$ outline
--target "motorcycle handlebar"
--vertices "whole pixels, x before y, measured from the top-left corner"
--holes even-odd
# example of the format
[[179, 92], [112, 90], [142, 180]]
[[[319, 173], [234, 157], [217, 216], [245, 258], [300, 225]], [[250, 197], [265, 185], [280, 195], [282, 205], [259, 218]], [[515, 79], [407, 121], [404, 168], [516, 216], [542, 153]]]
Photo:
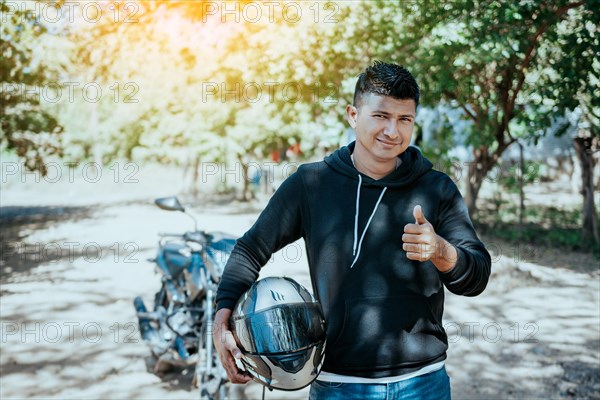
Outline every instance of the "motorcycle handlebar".
[[162, 232], [158, 233], [158, 236], [163, 237], [182, 237], [186, 235], [197, 233], [199, 233], [203, 235], [205, 235], [207, 234], [203, 231], [194, 231], [196, 232], [191, 231], [193, 232], [175, 233], [166, 233]]

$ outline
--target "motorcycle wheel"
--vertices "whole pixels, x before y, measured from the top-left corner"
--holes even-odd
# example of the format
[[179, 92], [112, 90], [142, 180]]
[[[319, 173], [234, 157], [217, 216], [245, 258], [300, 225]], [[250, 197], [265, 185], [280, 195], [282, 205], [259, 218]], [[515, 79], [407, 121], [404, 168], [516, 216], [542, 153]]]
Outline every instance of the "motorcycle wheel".
[[212, 363], [212, 367], [210, 371], [205, 371], [202, 363], [205, 362], [205, 352], [202, 352], [199, 357], [193, 384], [197, 386], [200, 392], [200, 399], [205, 400], [223, 400], [230, 399], [230, 384], [223, 378], [224, 372], [220, 364], [214, 361]]
[[[206, 335], [206, 327], [203, 326], [198, 348], [198, 355], [194, 379], [194, 383], [200, 389], [200, 399], [205, 400], [223, 400], [230, 399], [230, 387], [225, 370], [222, 366], [214, 345], [210, 339], [207, 344]], [[211, 346], [212, 359], [210, 365], [207, 371], [207, 346]]]

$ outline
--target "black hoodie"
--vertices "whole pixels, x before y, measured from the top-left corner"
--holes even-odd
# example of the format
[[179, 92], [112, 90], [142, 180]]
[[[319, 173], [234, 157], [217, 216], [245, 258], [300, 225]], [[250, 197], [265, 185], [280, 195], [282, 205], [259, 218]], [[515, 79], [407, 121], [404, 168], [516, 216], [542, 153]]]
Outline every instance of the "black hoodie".
[[[260, 269], [276, 251], [302, 237], [305, 242], [314, 294], [323, 307], [327, 324], [327, 344], [323, 370], [338, 374], [375, 378], [405, 374], [446, 358], [447, 337], [442, 325], [444, 286], [453, 293], [469, 296], [479, 295], [487, 285], [492, 259], [476, 235], [463, 200], [454, 182], [446, 175], [432, 169], [432, 164], [413, 146], [399, 156], [402, 162], [396, 170], [380, 180], [375, 180], [356, 171], [350, 156], [355, 143], [336, 151], [321, 162], [304, 164], [281, 185], [253, 226], [237, 243], [226, 267], [217, 295], [217, 307], [233, 309], [238, 298], [258, 277]], [[427, 220], [433, 225], [435, 232], [457, 248], [458, 259], [454, 268], [446, 273], [439, 272], [432, 263], [408, 260], [402, 246], [403, 226], [414, 222], [413, 207], [420, 204]]]

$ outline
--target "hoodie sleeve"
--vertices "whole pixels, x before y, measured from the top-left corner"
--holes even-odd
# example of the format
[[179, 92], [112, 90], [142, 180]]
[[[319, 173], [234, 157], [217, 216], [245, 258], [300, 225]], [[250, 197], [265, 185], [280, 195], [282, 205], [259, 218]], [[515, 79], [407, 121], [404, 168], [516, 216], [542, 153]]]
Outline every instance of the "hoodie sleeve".
[[451, 270], [444, 273], [440, 272], [440, 277], [447, 289], [456, 294], [468, 296], [475, 296], [481, 293], [486, 287], [491, 270], [491, 258], [483, 243], [479, 240], [469, 216], [467, 208], [457, 187], [450, 178], [446, 176], [447, 182], [442, 187], [442, 199], [435, 227], [436, 233], [456, 247], [458, 256], [457, 263]]
[[217, 310], [223, 308], [233, 309], [238, 299], [258, 278], [260, 269], [265, 265], [273, 254], [288, 244], [294, 242], [302, 236], [302, 219], [301, 215], [302, 201], [305, 195], [300, 172], [295, 172], [281, 184], [254, 224], [237, 242], [225, 267], [216, 295]]

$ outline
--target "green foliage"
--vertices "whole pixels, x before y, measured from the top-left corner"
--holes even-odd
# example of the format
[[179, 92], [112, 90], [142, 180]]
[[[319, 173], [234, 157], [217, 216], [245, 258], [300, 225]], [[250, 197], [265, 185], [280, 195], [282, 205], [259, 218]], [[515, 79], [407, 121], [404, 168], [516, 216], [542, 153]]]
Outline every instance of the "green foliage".
[[[598, 0], [540, 2], [523, 0], [514, 2], [495, 1], [407, 2], [376, 1], [301, 2], [303, 19], [292, 23], [276, 11], [274, 20], [236, 21], [208, 11], [222, 3], [158, 1], [136, 3], [135, 24], [115, 19], [115, 9], [134, 2], [100, 1], [102, 15], [97, 22], [56, 25], [52, 36], [28, 14], [18, 15], [2, 26], [2, 82], [41, 85], [56, 77], [55, 70], [39, 61], [58, 60], [61, 81], [101, 84], [106, 94], [98, 103], [62, 101], [53, 105], [10, 98], [2, 104], [2, 145], [26, 155], [34, 148], [50, 151], [61, 147], [52, 140], [64, 125], [65, 158], [89, 158], [106, 162], [119, 157], [193, 165], [197, 160], [226, 162], [259, 160], [299, 143], [303, 156], [315, 156], [342, 143], [347, 127], [343, 109], [352, 99], [356, 75], [376, 58], [404, 64], [415, 73], [421, 85], [423, 107], [441, 107], [430, 140], [417, 143], [434, 162], [451, 163], [448, 154], [462, 134], [492, 168], [509, 144], [518, 138], [535, 142], [564, 111], [581, 107], [581, 119], [593, 132], [599, 125], [598, 97], [592, 94], [598, 90]], [[37, 52], [52, 37], [59, 39], [53, 52]], [[125, 102], [126, 94], [135, 92], [134, 102]], [[448, 115], [459, 112], [462, 125]], [[263, 92], [257, 101], [252, 84]], [[113, 85], [120, 89], [118, 102], [114, 97]], [[283, 93], [288, 84], [293, 92]], [[236, 3], [242, 9], [248, 1]], [[74, 95], [81, 100], [81, 88]]]
[[526, 209], [526, 217], [527, 223], [520, 227], [517, 220], [518, 212], [518, 207], [506, 201], [499, 206], [490, 204], [478, 211], [476, 220], [479, 230], [485, 234], [514, 243], [525, 243], [542, 246], [559, 248], [570, 251], [580, 251], [593, 253], [600, 258], [600, 248], [592, 242], [584, 242], [581, 238], [581, 232], [582, 214], [580, 210], [568, 210], [550, 206], [546, 207], [537, 206]]
[[500, 193], [503, 191], [514, 194], [518, 194], [520, 190], [521, 180], [522, 175], [523, 187], [539, 181], [540, 172], [540, 164], [533, 162], [526, 162], [524, 166], [524, 171], [521, 171], [521, 166], [517, 161], [513, 161], [505, 164], [500, 170], [503, 172], [499, 174], [497, 181], [501, 188], [498, 192]]
[[[547, 57], [548, 53], [564, 56], [564, 49], [560, 50], [563, 25], [581, 26], [589, 10], [584, 8], [582, 3], [563, 1], [544, 3], [524, 1], [513, 2], [480, 1], [475, 3], [465, 2], [452, 2], [450, 6], [453, 18], [442, 19], [421, 42], [421, 48], [414, 56], [417, 70], [429, 72], [423, 75], [423, 84], [426, 89], [425, 102], [436, 102], [439, 96], [452, 102], [455, 106], [463, 109], [465, 117], [473, 122], [468, 142], [476, 148], [483, 145], [488, 147], [501, 146], [512, 141], [514, 137], [532, 138], [545, 134], [544, 129], [550, 126], [552, 116], [562, 113], [557, 104], [567, 105], [563, 98], [574, 99], [578, 88], [563, 82], [560, 71], [553, 66], [553, 60]], [[584, 79], [588, 73], [589, 68], [571, 69], [570, 74], [574, 79]], [[591, 63], [592, 58], [588, 50], [578, 57], [586, 59], [586, 66]]]
[[40, 100], [40, 89], [51, 82], [56, 77], [56, 70], [47, 64], [47, 60], [40, 59], [39, 54], [45, 50], [45, 41], [49, 35], [45, 26], [37, 21], [34, 15], [22, 8], [16, 7], [17, 3], [2, 0], [0, 4], [0, 13], [3, 19], [0, 30], [0, 86], [0, 95], [3, 99], [0, 103], [0, 151], [12, 151], [22, 158], [26, 167], [32, 170], [37, 170], [43, 175], [47, 174], [43, 163], [49, 155], [62, 155], [61, 133], [62, 128], [55, 117], [45, 108]]
[[[421, 109], [418, 114], [417, 120], [415, 126], [415, 143], [426, 157], [434, 163], [438, 169], [448, 172], [458, 160], [449, 154], [457, 145], [456, 136], [456, 128], [451, 120], [448, 111], [448, 107], [443, 103], [433, 109]], [[423, 130], [426, 122], [428, 131], [431, 136], [430, 138], [423, 138]]]

